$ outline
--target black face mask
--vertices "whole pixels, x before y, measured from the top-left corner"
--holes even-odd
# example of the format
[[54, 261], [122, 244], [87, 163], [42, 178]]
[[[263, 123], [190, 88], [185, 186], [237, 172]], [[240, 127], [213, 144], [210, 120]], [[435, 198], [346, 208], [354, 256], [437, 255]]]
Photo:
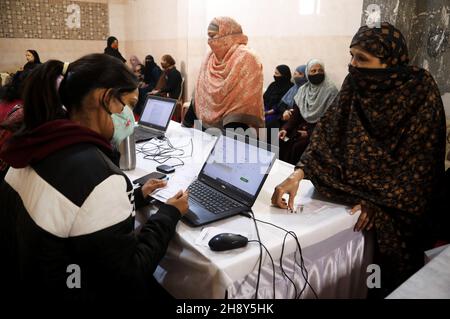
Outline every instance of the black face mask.
[[324, 81], [325, 77], [325, 74], [323, 73], [319, 73], [317, 74], [308, 76], [309, 82], [315, 85], [319, 85], [320, 84]]
[[359, 89], [374, 90], [376, 91], [393, 89], [397, 86], [402, 85], [409, 77], [410, 70], [406, 67], [400, 67], [379, 69], [359, 68], [349, 65], [349, 71], [351, 83], [354, 88]]
[[378, 78], [383, 77], [389, 76], [394, 73], [398, 72], [398, 68], [363, 68], [355, 67], [351, 65], [349, 65], [349, 73], [353, 75], [353, 76]]
[[284, 78], [281, 76], [273, 76], [273, 77], [276, 83], [277, 82], [278, 82], [282, 80]]
[[307, 79], [304, 77], [294, 77], [294, 81], [296, 85], [301, 86], [307, 82]]

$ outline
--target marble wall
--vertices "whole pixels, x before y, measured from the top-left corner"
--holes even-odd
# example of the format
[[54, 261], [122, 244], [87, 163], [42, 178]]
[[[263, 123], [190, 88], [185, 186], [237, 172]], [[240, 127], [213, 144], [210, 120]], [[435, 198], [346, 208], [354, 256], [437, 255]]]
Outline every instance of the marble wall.
[[27, 38], [50, 39], [83, 40], [105, 40], [109, 33], [109, 21], [108, 16], [107, 3], [91, 2], [84, 2], [64, 0], [36, 0], [32, 1], [20, 0], [14, 1], [8, 0], [0, 1], [0, 12], [2, 12], [2, 17], [0, 20], [0, 38]]
[[[399, 28], [407, 39], [409, 52], [412, 64], [422, 67], [430, 71], [438, 84], [443, 98], [447, 117], [450, 118], [450, 6], [450, 0], [364, 0], [364, 8], [371, 4], [379, 4], [381, 11], [381, 20], [390, 22]], [[363, 12], [361, 24], [365, 24], [366, 16]]]
[[[91, 53], [102, 53], [106, 45], [106, 36], [110, 34], [115, 36], [119, 39], [120, 45], [120, 50], [126, 50], [124, 43], [126, 18], [125, 14], [125, 10], [128, 5], [129, 0], [79, 0], [74, 3], [80, 4], [81, 8], [88, 8], [97, 6], [103, 10], [103, 17], [107, 17], [106, 22], [107, 24], [106, 29], [110, 31], [105, 33], [103, 28], [96, 29], [96, 34], [101, 34], [98, 38], [94, 37], [89, 39], [90, 35], [86, 38], [79, 39], [78, 36], [65, 38], [64, 28], [60, 28], [62, 33], [54, 38], [46, 36], [39, 37], [34, 35], [20, 38], [7, 36], [4, 34], [0, 35], [0, 50], [1, 54], [0, 63], [0, 72], [15, 72], [26, 63], [25, 56], [25, 50], [30, 49], [37, 50], [42, 61], [46, 61], [50, 59], [58, 59], [64, 61], [72, 61], [84, 55]], [[65, 0], [40, 0], [24, 1], [0, 0], [3, 9], [6, 2], [13, 3], [27, 3], [28, 6], [39, 3], [39, 7], [44, 2], [44, 9], [46, 3], [50, 4], [59, 3], [57, 4], [69, 3]], [[7, 23], [7, 11], [2, 10], [0, 19], [1, 23]], [[33, 14], [24, 15], [24, 20], [31, 19], [33, 22], [39, 15]], [[101, 16], [90, 19], [103, 23], [105, 19], [102, 19]], [[41, 25], [45, 30], [51, 27], [47, 22]], [[33, 32], [39, 29], [33, 23]], [[46, 15], [45, 10], [41, 10], [40, 14]], [[84, 19], [82, 14], [81, 25], [83, 26]], [[57, 23], [63, 23], [62, 20]], [[22, 32], [26, 29], [22, 28]], [[48, 13], [50, 16], [50, 9]]]

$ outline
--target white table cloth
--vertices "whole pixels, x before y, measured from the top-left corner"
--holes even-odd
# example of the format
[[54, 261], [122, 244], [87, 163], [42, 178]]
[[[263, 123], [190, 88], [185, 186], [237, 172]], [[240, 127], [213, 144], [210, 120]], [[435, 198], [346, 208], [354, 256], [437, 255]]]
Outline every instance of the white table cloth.
[[[271, 206], [270, 199], [275, 186], [292, 173], [293, 166], [277, 159], [252, 209], [256, 218], [265, 221], [294, 232], [298, 237], [303, 251], [303, 255], [309, 274], [309, 282], [320, 298], [364, 298], [367, 291], [365, 284], [366, 268], [371, 259], [370, 243], [366, 242], [362, 234], [352, 231], [359, 215], [349, 215], [349, 207], [316, 199], [313, 186], [310, 181], [302, 180], [296, 202], [303, 205], [303, 213], [293, 213]], [[250, 241], [257, 239], [253, 220], [243, 216], [235, 216], [203, 227], [193, 228], [180, 221], [177, 227], [176, 234], [169, 247], [166, 255], [155, 273], [155, 277], [171, 294], [178, 298], [223, 298], [227, 292], [229, 298], [254, 298], [260, 251], [258, 243], [249, 243], [246, 247], [235, 250], [220, 252], [211, 251], [208, 247], [198, 243], [202, 229], [210, 227], [218, 227], [248, 236]], [[166, 134], [174, 146], [186, 145], [191, 137], [193, 141], [193, 157], [184, 158], [185, 165], [176, 169], [175, 175], [180, 175], [187, 179], [193, 179], [198, 174], [214, 143], [214, 139], [199, 131], [182, 127], [177, 123], [172, 121]], [[285, 232], [269, 225], [258, 223], [261, 240], [270, 252], [276, 265], [276, 298], [295, 298], [294, 287], [281, 273], [279, 263]], [[300, 276], [300, 267], [294, 265], [294, 256], [299, 256], [295, 240], [289, 235], [284, 248], [283, 268], [295, 282], [299, 292], [305, 281]], [[259, 298], [273, 298], [273, 280], [272, 264], [263, 249], [263, 264], [259, 294]], [[126, 172], [132, 180], [155, 170], [158, 163], [143, 159], [142, 154], [138, 154], [136, 170]], [[312, 298], [314, 293], [308, 287], [301, 297]], [[137, 216], [137, 224], [144, 222], [149, 212]]]

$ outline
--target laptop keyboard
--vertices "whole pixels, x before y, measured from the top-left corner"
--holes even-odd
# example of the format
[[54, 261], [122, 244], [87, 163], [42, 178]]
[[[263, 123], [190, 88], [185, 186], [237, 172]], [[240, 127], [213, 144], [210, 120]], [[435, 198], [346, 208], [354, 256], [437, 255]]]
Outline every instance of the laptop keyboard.
[[217, 214], [237, 208], [242, 206], [237, 202], [224, 195], [218, 191], [196, 180], [189, 187], [189, 196], [194, 198], [204, 207], [211, 212]]
[[145, 139], [149, 139], [153, 137], [157, 137], [157, 134], [141, 128], [139, 127], [135, 127], [135, 140], [137, 141]]

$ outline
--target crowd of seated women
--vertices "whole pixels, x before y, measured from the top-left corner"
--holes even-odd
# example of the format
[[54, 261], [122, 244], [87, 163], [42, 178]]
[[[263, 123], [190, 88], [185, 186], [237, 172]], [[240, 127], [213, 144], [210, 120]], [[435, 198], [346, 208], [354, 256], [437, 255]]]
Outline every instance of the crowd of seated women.
[[[192, 100], [182, 124], [191, 128], [198, 119], [202, 128], [255, 130], [255, 136], [280, 143], [280, 158], [295, 165], [291, 175], [274, 188], [271, 204], [291, 211], [302, 179], [310, 179], [317, 191], [330, 200], [338, 200], [352, 207], [351, 214], [360, 213], [353, 230], [375, 234], [376, 241], [374, 261], [383, 271], [381, 287], [374, 294], [383, 298], [423, 265], [423, 252], [439, 239], [449, 240], [448, 173], [443, 172], [446, 133], [444, 108], [439, 89], [429, 71], [410, 65], [406, 40], [398, 29], [386, 22], [375, 28], [361, 26], [350, 43], [348, 73], [340, 89], [330, 80], [324, 63], [317, 59], [311, 59], [295, 69], [292, 82], [290, 68], [282, 64], [275, 68], [273, 81], [263, 93], [263, 67], [255, 52], [247, 46], [248, 39], [237, 22], [229, 17], [216, 17], [208, 26], [208, 44], [210, 49], [201, 65]], [[188, 193], [180, 191], [153, 215], [138, 234], [133, 233], [134, 209], [146, 204], [146, 197], [156, 189], [165, 186], [165, 181], [151, 180], [136, 190], [118, 167], [113, 148], [133, 132], [133, 109], [138, 114], [148, 93], [179, 99], [182, 79], [170, 54], [161, 58], [162, 71], [148, 54], [143, 65], [136, 56], [131, 56], [129, 68], [119, 51], [117, 38], [110, 37], [104, 54], [90, 54], [70, 63], [53, 60], [40, 64], [39, 56], [32, 50], [27, 50], [27, 63], [1, 95], [0, 168], [3, 172], [0, 188], [0, 220], [2, 239], [2, 282], [12, 292], [72, 299], [90, 299], [100, 296], [152, 298], [168, 297], [151, 274], [165, 253], [178, 221], [188, 210]], [[82, 264], [85, 274], [81, 290], [67, 290], [65, 265], [68, 261]], [[270, 130], [266, 137], [259, 135], [262, 129]], [[42, 208], [52, 217], [42, 216]]]

